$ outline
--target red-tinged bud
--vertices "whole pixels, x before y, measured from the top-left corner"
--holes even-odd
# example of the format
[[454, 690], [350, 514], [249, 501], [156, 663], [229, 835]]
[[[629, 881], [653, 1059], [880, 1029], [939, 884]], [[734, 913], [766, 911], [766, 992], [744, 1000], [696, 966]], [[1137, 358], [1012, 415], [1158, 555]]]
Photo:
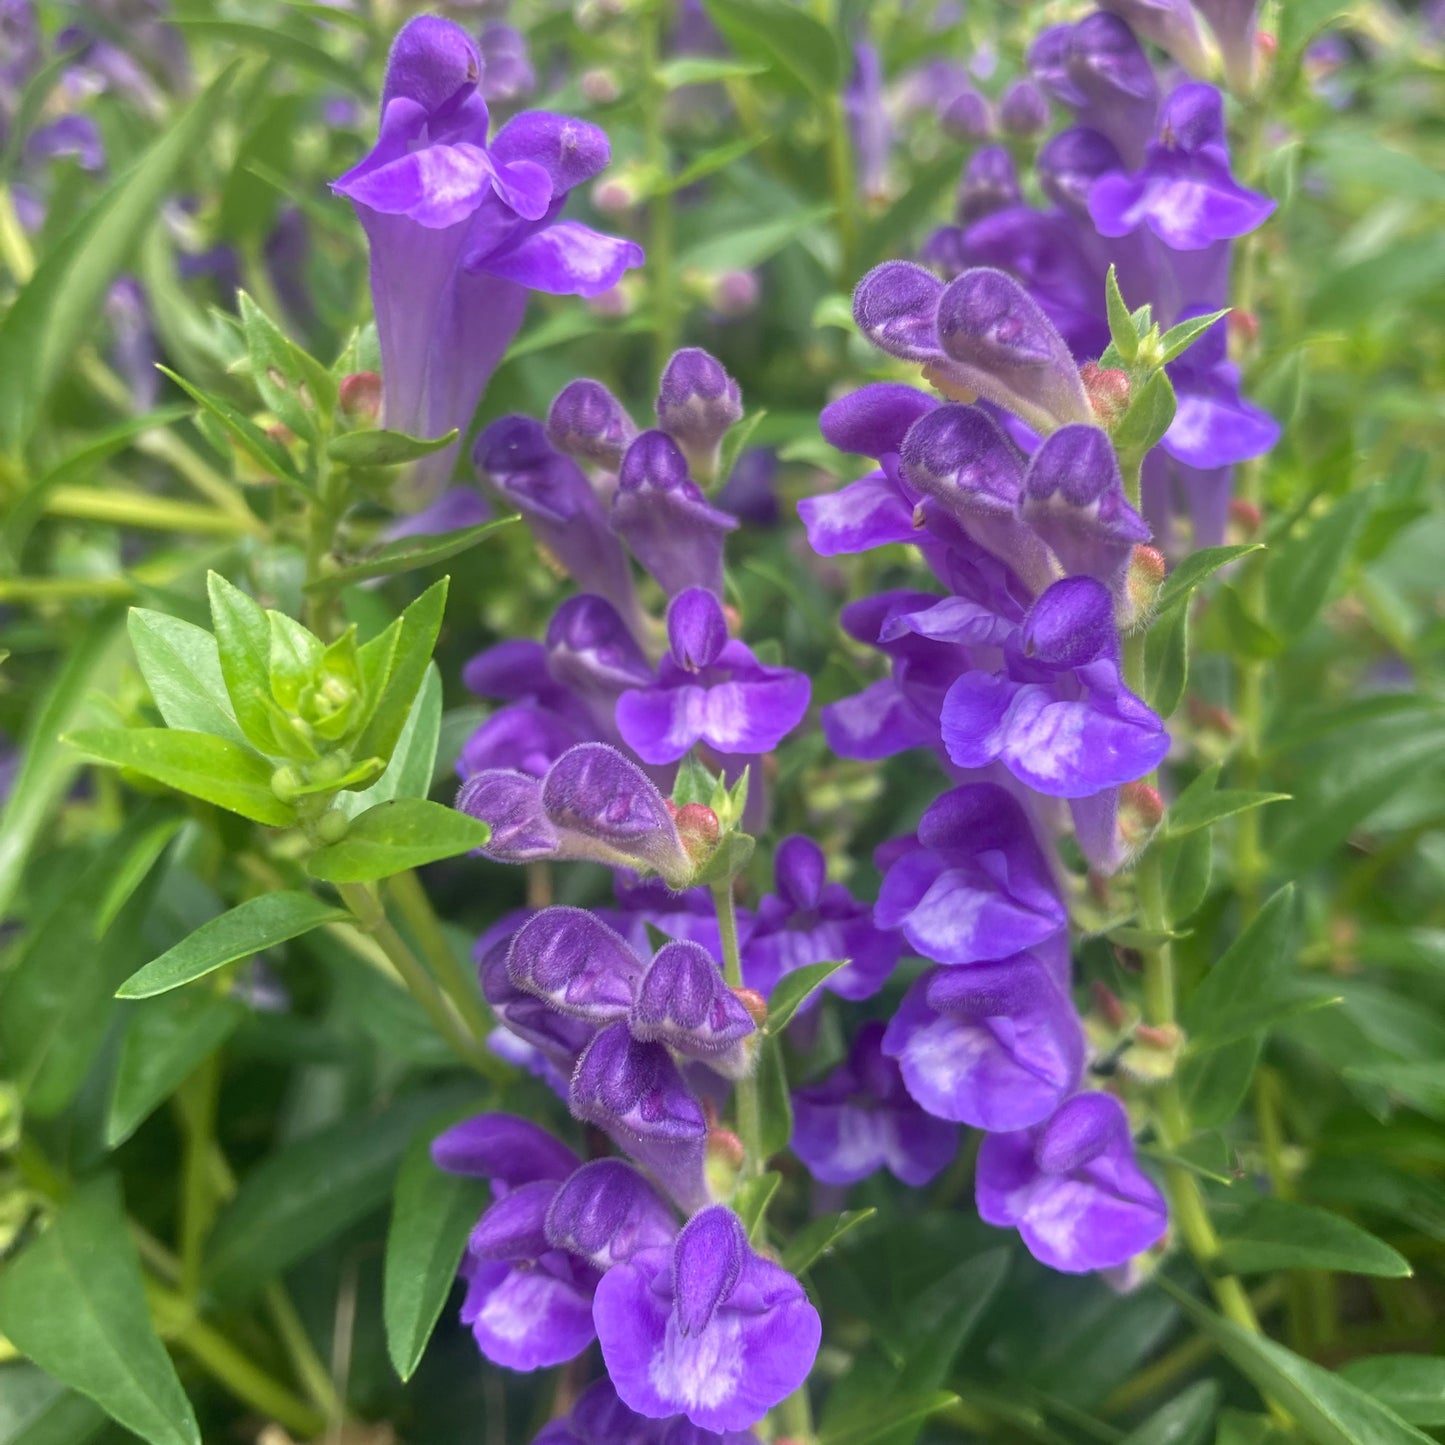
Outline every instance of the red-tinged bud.
[[617, 100], [621, 93], [617, 78], [610, 70], [598, 67], [587, 70], [581, 77], [580, 84], [583, 95], [589, 102], [599, 105], [609, 104]]
[[1140, 1023], [1135, 1026], [1133, 1042], [1119, 1056], [1119, 1067], [1124, 1074], [1139, 1081], [1152, 1084], [1166, 1081], [1173, 1076], [1185, 1042], [1183, 1031], [1176, 1024], [1151, 1025]]
[[[717, 846], [721, 832], [719, 819], [712, 809], [701, 803], [689, 803], [674, 810], [674, 821], [684, 848], [690, 858], [698, 862], [708, 857]], [[671, 810], [673, 806], [669, 800], [668, 806]]]
[[587, 301], [588, 309], [599, 316], [611, 319], [621, 319], [627, 317], [635, 310], [637, 303], [635, 288], [623, 281]]
[[1241, 541], [1250, 541], [1258, 534], [1263, 522], [1263, 511], [1257, 503], [1243, 498], [1236, 498], [1231, 500], [1228, 513], [1231, 532]]
[[1095, 979], [1091, 985], [1091, 995], [1094, 1009], [1113, 1030], [1123, 1029], [1128, 1019], [1128, 1013], [1121, 999], [1101, 981]]
[[1117, 824], [1121, 841], [1128, 858], [1137, 855], [1147, 844], [1161, 823], [1165, 812], [1164, 802], [1159, 792], [1147, 784], [1136, 781], [1124, 785], [1120, 788]]
[[758, 991], [744, 987], [734, 989], [733, 992], [746, 1009], [759, 1028], [765, 1025], [768, 1015], [768, 1002]]
[[1198, 727], [1217, 732], [1227, 737], [1234, 737], [1238, 732], [1238, 725], [1232, 713], [1224, 707], [1210, 703], [1191, 695], [1187, 703], [1188, 713], [1191, 721]]
[[1135, 1027], [1135, 1037], [1140, 1043], [1149, 1048], [1164, 1051], [1175, 1051], [1181, 1046], [1183, 1039], [1182, 1031], [1176, 1024], [1150, 1025], [1141, 1023]]
[[723, 615], [729, 636], [736, 637], [742, 632], [742, 619], [739, 610], [733, 605], [729, 603], [724, 603], [722, 609]]
[[339, 385], [339, 404], [343, 414], [352, 419], [372, 426], [379, 419], [382, 397], [382, 381], [378, 372], [366, 371], [350, 374], [343, 377]]
[[1166, 575], [1166, 562], [1162, 553], [1155, 548], [1145, 544], [1136, 544], [1132, 550], [1126, 574], [1123, 595], [1119, 600], [1119, 624], [1124, 632], [1132, 632], [1145, 623], [1152, 614]]
[[710, 1156], [723, 1160], [735, 1167], [740, 1168], [745, 1160], [746, 1154], [745, 1148], [739, 1136], [730, 1130], [718, 1126], [709, 1130], [707, 1141], [707, 1150]]
[[629, 184], [625, 178], [614, 176], [599, 181], [592, 189], [591, 198], [596, 210], [607, 215], [621, 215], [631, 210], [640, 200], [635, 186]]
[[1257, 31], [1255, 38], [1255, 47], [1261, 59], [1266, 62], [1272, 61], [1277, 53], [1278, 49], [1277, 37], [1271, 33], [1263, 31]]
[[1120, 420], [1128, 408], [1130, 399], [1130, 380], [1126, 371], [1112, 368], [1102, 368], [1095, 362], [1089, 361], [1080, 368], [1080, 378], [1092, 411], [1102, 427], [1109, 430]]
[[1241, 341], [1247, 343], [1252, 343], [1258, 338], [1260, 325], [1257, 315], [1251, 311], [1236, 308], [1230, 311], [1226, 319], [1226, 325], [1230, 333]]
[[297, 439], [296, 434], [288, 427], [278, 422], [266, 427], [266, 435], [284, 447], [290, 447]]

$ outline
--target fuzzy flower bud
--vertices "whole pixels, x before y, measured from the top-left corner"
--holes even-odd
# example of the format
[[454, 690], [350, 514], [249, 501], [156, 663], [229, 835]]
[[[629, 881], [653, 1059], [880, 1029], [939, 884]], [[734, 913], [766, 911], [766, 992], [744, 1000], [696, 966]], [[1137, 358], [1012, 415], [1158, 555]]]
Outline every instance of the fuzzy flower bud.
[[684, 348], [673, 355], [662, 372], [656, 406], [659, 427], [680, 446], [694, 475], [705, 482], [715, 478], [720, 444], [727, 431], [743, 417], [739, 387], [715, 358], [700, 348]]

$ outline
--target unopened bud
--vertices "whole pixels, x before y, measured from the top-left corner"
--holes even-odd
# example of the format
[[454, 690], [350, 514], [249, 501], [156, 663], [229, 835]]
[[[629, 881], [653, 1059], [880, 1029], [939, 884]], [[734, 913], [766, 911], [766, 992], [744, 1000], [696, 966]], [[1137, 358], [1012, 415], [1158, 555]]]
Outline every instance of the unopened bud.
[[714, 1200], [725, 1200], [731, 1198], [737, 1187], [741, 1171], [746, 1159], [746, 1151], [738, 1135], [727, 1129], [709, 1127], [704, 1157], [704, 1174], [709, 1194]]
[[768, 1016], [768, 1003], [761, 993], [751, 988], [742, 987], [732, 990], [759, 1028], [765, 1026]]
[[1091, 997], [1094, 1009], [1112, 1029], [1118, 1030], [1123, 1028], [1128, 1020], [1128, 1013], [1121, 999], [1100, 980], [1094, 980], [1091, 984]]
[[1263, 511], [1257, 503], [1243, 498], [1235, 498], [1230, 501], [1228, 514], [1231, 532], [1241, 541], [1251, 540], [1259, 531], [1263, 521]]
[[350, 418], [368, 425], [374, 424], [380, 415], [382, 395], [382, 380], [380, 374], [371, 370], [350, 374], [342, 378], [339, 387], [339, 404], [343, 413]]
[[727, 319], [735, 319], [751, 313], [757, 306], [760, 294], [760, 286], [756, 273], [750, 270], [735, 269], [723, 273], [712, 280], [709, 290], [711, 305], [718, 314]]
[[1080, 376], [1090, 407], [1102, 427], [1109, 430], [1119, 421], [1128, 409], [1130, 398], [1130, 380], [1127, 372], [1113, 368], [1101, 368], [1097, 362], [1089, 361], [1080, 368]]
[[333, 808], [321, 817], [315, 825], [315, 832], [320, 842], [330, 845], [342, 841], [349, 832], [350, 820], [345, 813], [338, 809]]
[[1258, 31], [1255, 37], [1255, 47], [1261, 59], [1267, 62], [1273, 60], [1278, 50], [1278, 39], [1272, 32]]
[[586, 300], [587, 306], [594, 314], [607, 319], [621, 319], [627, 317], [636, 309], [637, 297], [635, 286], [629, 285], [625, 279], [616, 285]]
[[1120, 1069], [1132, 1078], [1144, 1083], [1160, 1083], [1172, 1078], [1184, 1047], [1185, 1037], [1182, 1030], [1175, 1024], [1157, 1025], [1138, 1024], [1134, 1031], [1134, 1042], [1124, 1050], [1119, 1059]]
[[1154, 547], [1139, 543], [1132, 550], [1126, 575], [1121, 607], [1120, 626], [1126, 632], [1132, 632], [1145, 623], [1151, 615], [1165, 580], [1166, 564], [1163, 554]]
[[1234, 737], [1238, 731], [1238, 724], [1232, 713], [1220, 705], [1211, 703], [1192, 694], [1187, 703], [1187, 710], [1191, 721], [1198, 727], [1217, 732], [1228, 738]]
[[594, 206], [600, 213], [608, 215], [621, 215], [633, 209], [642, 199], [638, 189], [625, 175], [612, 175], [599, 180], [592, 189], [591, 198]]
[[290, 765], [284, 765], [274, 771], [271, 778], [271, 789], [274, 795], [283, 802], [292, 802], [305, 785], [305, 781], [298, 769]]
[[726, 1161], [734, 1166], [740, 1168], [746, 1157], [745, 1147], [737, 1134], [725, 1128], [715, 1127], [709, 1130], [707, 1148], [709, 1155]]
[[667, 799], [667, 804], [683, 846], [690, 858], [699, 861], [709, 856], [717, 845], [721, 834], [720, 822], [715, 812], [709, 807], [700, 803], [691, 803], [678, 807]]
[[596, 67], [588, 70], [581, 76], [580, 85], [584, 97], [590, 102], [597, 105], [611, 104], [619, 98], [621, 92], [618, 81], [614, 73], [604, 68]]
[[1129, 856], [1135, 855], [1145, 847], [1160, 825], [1165, 813], [1164, 801], [1158, 790], [1147, 784], [1136, 781], [1125, 784], [1120, 789], [1117, 822], [1120, 837]]
[[1231, 333], [1246, 343], [1253, 343], [1259, 335], [1259, 321], [1256, 313], [1244, 309], [1236, 308], [1230, 311], [1226, 319], [1226, 325]]

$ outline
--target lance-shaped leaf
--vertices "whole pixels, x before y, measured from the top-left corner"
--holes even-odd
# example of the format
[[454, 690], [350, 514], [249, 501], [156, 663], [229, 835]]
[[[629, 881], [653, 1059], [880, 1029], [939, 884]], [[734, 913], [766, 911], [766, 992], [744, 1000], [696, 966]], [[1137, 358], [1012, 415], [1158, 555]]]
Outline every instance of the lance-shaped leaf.
[[240, 727], [227, 691], [215, 638], [203, 628], [157, 611], [132, 607], [128, 619], [128, 632], [143, 677], [166, 724], [173, 728], [210, 733], [244, 746], [249, 742]]
[[449, 578], [442, 578], [405, 609], [403, 613], [379, 635], [359, 649], [358, 658], [367, 693], [368, 719], [352, 750], [354, 756], [373, 756], [389, 760], [400, 736], [431, 659], [444, 614]]
[[345, 839], [315, 852], [306, 864], [313, 876], [333, 882], [364, 882], [385, 878], [428, 863], [484, 847], [492, 833], [487, 823], [440, 804], [416, 797], [381, 803], [355, 818]]

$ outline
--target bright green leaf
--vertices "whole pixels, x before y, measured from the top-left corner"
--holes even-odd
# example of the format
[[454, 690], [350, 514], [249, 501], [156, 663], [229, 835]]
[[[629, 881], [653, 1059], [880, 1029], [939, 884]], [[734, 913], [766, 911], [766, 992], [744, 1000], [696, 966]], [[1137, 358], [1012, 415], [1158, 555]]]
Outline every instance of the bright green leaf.
[[1112, 343], [1120, 358], [1125, 364], [1132, 363], [1138, 354], [1140, 339], [1129, 308], [1122, 295], [1118, 284], [1116, 268], [1112, 263], [1108, 270], [1105, 283], [1107, 317]]
[[218, 645], [219, 664], [233, 712], [247, 740], [265, 753], [276, 748], [275, 732], [271, 725], [272, 712], [266, 700], [270, 698], [270, 665], [271, 633], [268, 615], [259, 603], [214, 571], [207, 573], [208, 594], [215, 639]]
[[777, 1039], [769, 1037], [761, 1040], [757, 1068], [757, 1081], [762, 1119], [760, 1150], [762, 1159], [766, 1160], [786, 1149], [791, 1138], [793, 1123], [791, 1097], [780, 1044]]
[[1155, 613], [1157, 617], [1187, 599], [1195, 589], [1221, 568], [1250, 553], [1262, 550], [1262, 544], [1252, 543], [1207, 548], [1193, 553], [1183, 559], [1166, 577], [1155, 606]]
[[767, 1171], [761, 1175], [742, 1181], [731, 1201], [731, 1207], [740, 1219], [749, 1238], [755, 1245], [763, 1240], [763, 1228], [768, 1208], [781, 1183], [781, 1174], [776, 1171]]
[[830, 977], [851, 962], [845, 959], [823, 961], [803, 966], [785, 975], [774, 988], [768, 1002], [767, 1033], [776, 1035], [785, 1027], [808, 997]]
[[1445, 1426], [1445, 1357], [1412, 1355], [1378, 1355], [1352, 1361], [1341, 1368], [1340, 1373], [1349, 1384], [1371, 1395], [1412, 1425], [1431, 1427]]
[[429, 665], [445, 611], [449, 579], [444, 577], [408, 606], [395, 622], [359, 650], [359, 661], [365, 681], [370, 712], [365, 726], [353, 745], [353, 755], [379, 757], [389, 762]]
[[351, 432], [336, 437], [328, 444], [327, 453], [332, 462], [346, 467], [384, 467], [406, 464], [441, 451], [455, 442], [459, 433], [456, 428], [439, 437], [426, 439], [413, 437], [401, 432], [379, 429]]
[[440, 563], [471, 549], [499, 529], [519, 520], [515, 514], [446, 533], [406, 537], [387, 544], [357, 561], [343, 564], [307, 585], [307, 591], [328, 589], [381, 577], [388, 577]]
[[1297, 1203], [1262, 1198], [1241, 1217], [1222, 1226], [1223, 1263], [1230, 1272], [1238, 1274], [1266, 1273], [1285, 1269], [1318, 1269], [1395, 1278], [1404, 1277], [1412, 1273], [1407, 1260], [1392, 1248], [1348, 1220], [1326, 1210]]
[[1181, 355], [1206, 331], [1230, 313], [1230, 307], [1183, 321], [1165, 331], [1160, 338], [1161, 351], [1160, 364], [1167, 364]]
[[1198, 776], [1170, 806], [1167, 815], [1167, 836], [1177, 838], [1202, 828], [1206, 828], [1223, 819], [1270, 803], [1291, 800], [1287, 794], [1232, 789], [1216, 790], [1222, 766], [1216, 763]]
[[1202, 1380], [1189, 1387], [1152, 1414], [1126, 1436], [1120, 1445], [1201, 1445], [1206, 1439], [1219, 1405], [1219, 1386], [1211, 1380]]
[[223, 428], [228, 438], [267, 474], [305, 493], [306, 484], [285, 447], [225, 398], [196, 386], [165, 366], [158, 366], [159, 370], [177, 385]]
[[877, 1214], [877, 1209], [870, 1207], [815, 1218], [793, 1235], [782, 1255], [782, 1266], [795, 1276], [803, 1273], [821, 1257], [831, 1250], [842, 1237]]
[[415, 797], [381, 803], [355, 818], [345, 839], [315, 852], [306, 865], [313, 876], [333, 882], [362, 882], [379, 880], [422, 865], [483, 847], [492, 833], [487, 823], [438, 803]]
[[141, 608], [131, 608], [128, 619], [128, 631], [142, 675], [161, 714], [169, 727], [215, 734], [244, 746], [248, 740], [240, 727], [226, 689], [215, 638], [204, 629], [165, 614]]

